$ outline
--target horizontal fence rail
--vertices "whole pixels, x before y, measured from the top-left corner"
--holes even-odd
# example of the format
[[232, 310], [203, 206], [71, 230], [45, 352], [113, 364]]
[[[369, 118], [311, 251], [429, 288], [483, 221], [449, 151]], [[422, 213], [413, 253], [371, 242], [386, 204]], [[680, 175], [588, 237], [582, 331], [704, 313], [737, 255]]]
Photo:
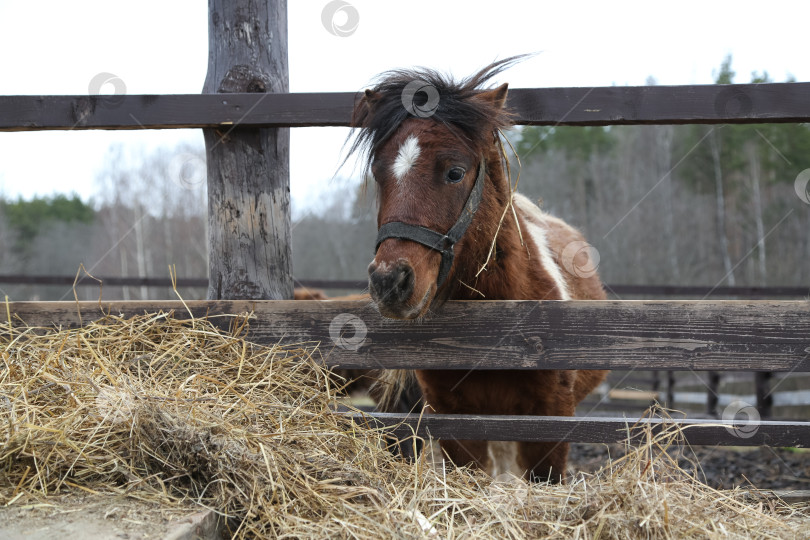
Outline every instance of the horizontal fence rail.
[[450, 301], [442, 308], [441, 317], [416, 323], [383, 319], [367, 301], [219, 301], [75, 302], [15, 302], [7, 305], [14, 324], [50, 327], [76, 327], [83, 322], [109, 314], [127, 316], [173, 310], [178, 318], [189, 317], [186, 306], [197, 317], [210, 316], [215, 323], [227, 326], [232, 321], [225, 314], [253, 313], [248, 339], [263, 344], [317, 344], [326, 364], [347, 368], [494, 369], [616, 369], [732, 371], [747, 370], [801, 372], [810, 371], [810, 301]]
[[648, 429], [654, 435], [668, 428], [680, 427], [684, 443], [698, 445], [732, 445], [788, 447], [810, 447], [810, 422], [739, 420], [726, 422], [710, 419], [677, 420], [662, 418], [627, 419], [623, 418], [486, 415], [411, 414], [391, 413], [348, 413], [356, 422], [373, 427], [387, 427], [401, 439], [413, 435], [443, 439], [473, 439], [515, 441], [594, 443], [616, 443], [645, 437]]
[[208, 287], [209, 278], [178, 278], [174, 281], [169, 278], [129, 277], [95, 277], [81, 276], [77, 278], [73, 276], [39, 275], [1, 275], [0, 284], [29, 285], [65, 285], [70, 286], [75, 285], [84, 287], [89, 286], [127, 286], [168, 287], [175, 285], [179, 287]]
[[[669, 297], [700, 296], [732, 296], [749, 298], [810, 297], [810, 287], [773, 286], [773, 287], [684, 286], [607, 284], [604, 289], [615, 295], [643, 295]], [[177, 278], [174, 282], [168, 278], [134, 277], [101, 277], [91, 278], [83, 275], [77, 280], [75, 276], [0, 275], [0, 284], [33, 285], [59, 285], [98, 286], [100, 281], [107, 286], [135, 286], [158, 287], [208, 287], [208, 278]], [[320, 289], [342, 289], [365, 290], [369, 283], [365, 280], [301, 279], [294, 280], [295, 286]]]
[[[168, 95], [0, 96], [0, 131], [72, 130], [95, 129], [136, 129], [272, 127], [349, 126], [357, 92], [333, 93], [255, 93]], [[516, 114], [516, 123], [524, 125], [615, 125], [646, 124], [810, 122], [810, 110], [807, 106], [810, 83], [766, 83], [759, 84], [617, 87], [591, 87], [515, 89], [509, 91], [508, 105]]]
[[680, 286], [658, 285], [628, 285], [620, 284], [610, 285], [604, 287], [610, 293], [616, 295], [644, 295], [670, 297], [699, 296], [703, 297], [718, 296], [733, 296], [749, 298], [805, 297], [810, 296], [810, 287], [771, 286], [765, 287], [721, 286]]
[[[774, 392], [770, 395], [772, 407], [789, 406], [810, 406], [810, 390], [784, 390]], [[673, 397], [675, 402], [681, 404], [705, 404], [707, 397], [707, 391], [675, 391]], [[717, 405], [722, 408], [727, 406], [734, 401], [740, 401], [748, 403], [757, 403], [757, 394], [736, 394], [723, 392], [716, 395]]]

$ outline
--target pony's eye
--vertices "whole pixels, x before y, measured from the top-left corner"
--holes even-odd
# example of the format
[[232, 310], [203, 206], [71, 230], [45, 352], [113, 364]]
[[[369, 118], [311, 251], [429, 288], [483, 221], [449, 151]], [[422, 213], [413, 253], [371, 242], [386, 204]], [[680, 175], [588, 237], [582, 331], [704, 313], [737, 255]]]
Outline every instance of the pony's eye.
[[447, 173], [446, 177], [448, 182], [453, 183], [458, 183], [463, 179], [466, 172], [465, 168], [459, 167], [452, 167]]

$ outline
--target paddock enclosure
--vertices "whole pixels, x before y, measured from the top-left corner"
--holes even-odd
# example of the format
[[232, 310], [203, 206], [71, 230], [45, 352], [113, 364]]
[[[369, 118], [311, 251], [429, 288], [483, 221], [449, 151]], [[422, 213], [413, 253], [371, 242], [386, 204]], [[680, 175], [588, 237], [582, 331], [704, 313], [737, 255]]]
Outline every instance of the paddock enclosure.
[[[261, 346], [318, 347], [319, 357], [327, 366], [369, 369], [598, 369], [635, 371], [810, 373], [810, 302], [806, 300], [722, 300], [490, 301], [448, 302], [439, 315], [416, 325], [381, 318], [365, 301], [292, 301], [293, 283], [290, 252], [289, 157], [288, 128], [315, 126], [349, 126], [356, 93], [288, 93], [286, 3], [209, 0], [209, 72], [201, 95], [0, 96], [0, 131], [203, 128], [207, 154], [209, 210], [209, 260], [208, 301], [6, 302], [3, 318], [11, 335], [27, 327], [78, 329], [108, 315], [125, 318], [172, 311], [177, 319], [206, 319], [223, 331], [231, 328], [233, 314], [251, 314], [246, 339]], [[802, 123], [810, 121], [810, 82], [724, 85], [509, 89], [508, 104], [522, 125], [592, 126], [646, 124]], [[396, 434], [461, 439], [611, 443], [647, 437], [680, 427], [685, 444], [810, 448], [810, 422], [760, 419], [754, 407], [721, 418], [636, 418], [593, 416], [562, 417], [333, 413], [375, 426], [389, 426]], [[247, 40], [237, 30], [241, 24], [273, 26]]]

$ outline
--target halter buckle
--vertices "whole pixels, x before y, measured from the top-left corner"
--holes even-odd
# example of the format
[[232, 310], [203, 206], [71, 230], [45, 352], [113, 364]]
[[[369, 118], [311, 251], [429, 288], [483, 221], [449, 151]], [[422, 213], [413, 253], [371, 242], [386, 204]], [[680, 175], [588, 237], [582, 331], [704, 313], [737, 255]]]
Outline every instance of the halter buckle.
[[455, 243], [451, 238], [444, 234], [440, 241], [441, 245], [441, 249], [438, 251], [445, 252], [452, 252], [454, 247]]

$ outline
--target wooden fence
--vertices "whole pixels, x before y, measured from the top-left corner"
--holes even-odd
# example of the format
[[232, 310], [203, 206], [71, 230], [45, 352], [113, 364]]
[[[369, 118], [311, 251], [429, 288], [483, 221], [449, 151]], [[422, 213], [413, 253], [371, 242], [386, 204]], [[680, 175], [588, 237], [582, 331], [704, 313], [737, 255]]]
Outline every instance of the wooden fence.
[[[788, 373], [774, 379], [769, 371], [744, 374], [708, 372], [707, 378], [696, 372], [681, 373], [649, 371], [613, 371], [603, 385], [577, 407], [579, 411], [608, 416], [619, 414], [639, 416], [649, 405], [656, 403], [709, 418], [720, 418], [723, 409], [736, 400], [754, 405], [761, 419], [784, 419], [805, 418], [810, 407], [810, 390], [795, 390], [797, 384], [806, 385], [810, 375], [798, 373]], [[798, 287], [756, 287], [639, 285], [605, 284], [611, 298], [618, 299], [629, 296], [657, 299], [696, 297], [707, 299], [808, 298], [810, 288]], [[173, 287], [180, 289], [207, 289], [209, 278], [170, 278], [130, 277], [30, 275], [0, 275], [0, 284], [21, 285], [38, 287], [47, 286], [103, 288], [106, 297], [116, 298], [115, 290], [108, 292], [110, 287], [140, 287], [161, 288], [170, 294]], [[367, 289], [367, 280], [293, 279], [296, 287], [344, 291], [357, 291]], [[732, 393], [725, 388], [730, 385], [738, 387]], [[786, 379], [792, 379], [794, 384], [785, 384]], [[182, 297], [189, 299], [185, 290]]]
[[[570, 302], [502, 301], [449, 302], [437, 318], [418, 325], [383, 319], [366, 302], [284, 302], [291, 294], [288, 141], [286, 128], [304, 126], [348, 126], [355, 97], [353, 93], [291, 94], [287, 92], [286, 3], [209, 0], [210, 65], [203, 95], [45, 96], [0, 96], [0, 131], [203, 128], [206, 140], [208, 164], [210, 276], [207, 301], [187, 302], [192, 314], [227, 324], [226, 313], [254, 312], [249, 338], [261, 343], [310, 342], [319, 346], [326, 364], [357, 368], [530, 369], [590, 369], [797, 372], [810, 372], [810, 303], [803, 301], [574, 301]], [[508, 105], [516, 111], [519, 125], [581, 125], [792, 122], [810, 122], [810, 83], [778, 84], [518, 89], [510, 91]], [[610, 442], [623, 439], [636, 420], [626, 418], [434, 415], [419, 418], [396, 414], [377, 414], [372, 417], [385, 425], [411, 424], [420, 433], [442, 438], [543, 441]], [[748, 419], [732, 423], [693, 419], [678, 421], [691, 444], [810, 446], [810, 423]], [[13, 320], [33, 325], [70, 327], [111, 312], [129, 315], [162, 309], [187, 317], [186, 307], [178, 302], [19, 302], [8, 305]], [[233, 30], [244, 25], [263, 29], [248, 39]], [[675, 421], [649, 419], [639, 423], [656, 429]]]
[[[677, 297], [681, 298], [693, 296], [708, 297], [735, 297], [739, 299], [771, 299], [783, 297], [796, 299], [810, 296], [810, 287], [767, 286], [769, 287], [720, 286], [632, 285], [622, 284], [606, 284], [605, 287], [610, 295], [618, 297], [622, 296]], [[209, 278], [179, 278], [175, 279], [129, 276], [88, 276], [8, 274], [0, 276], [0, 284], [23, 285], [40, 285], [97, 287], [101, 284], [106, 287], [126, 286], [171, 288], [175, 286], [193, 288], [208, 288]], [[351, 290], [365, 290], [368, 285], [367, 280], [315, 279], [293, 279], [296, 286], [316, 289]]]

